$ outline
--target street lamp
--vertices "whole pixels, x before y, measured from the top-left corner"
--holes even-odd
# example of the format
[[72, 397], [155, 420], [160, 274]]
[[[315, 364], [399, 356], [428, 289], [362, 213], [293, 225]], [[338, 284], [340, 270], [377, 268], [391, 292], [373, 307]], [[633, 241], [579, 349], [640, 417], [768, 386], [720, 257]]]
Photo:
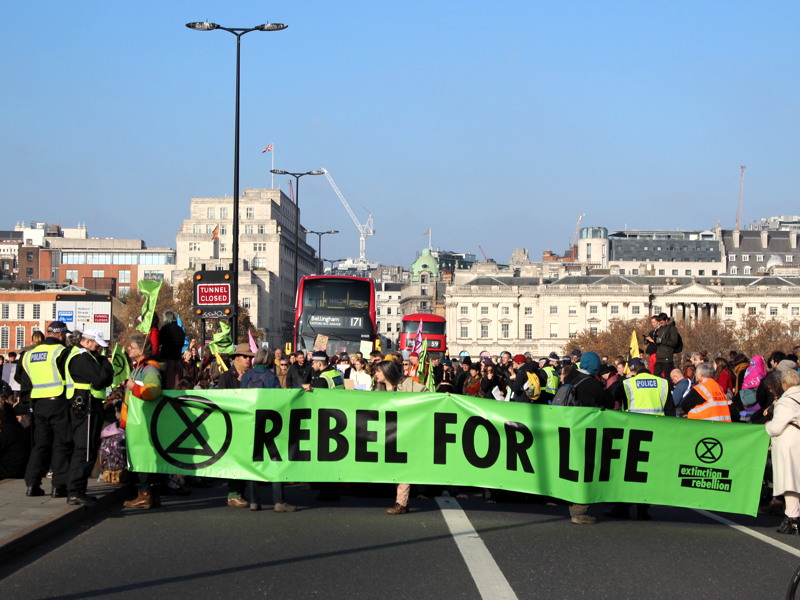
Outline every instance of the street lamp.
[[299, 222], [300, 218], [299, 205], [299, 181], [301, 177], [308, 175], [321, 175], [325, 172], [321, 170], [310, 171], [301, 173], [289, 172], [284, 170], [272, 169], [270, 173], [280, 175], [288, 175], [296, 178], [295, 193], [296, 219], [295, 226], [294, 253], [294, 289], [296, 294], [298, 283], [298, 262], [299, 240]]
[[238, 263], [239, 253], [239, 180], [240, 120], [240, 40], [244, 34], [254, 31], [277, 31], [285, 29], [288, 25], [277, 23], [269, 23], [250, 28], [230, 28], [206, 21], [187, 23], [186, 27], [198, 31], [209, 31], [217, 29], [229, 32], [236, 36], [235, 106], [234, 164], [233, 187], [232, 258], [233, 266], [232, 275], [233, 279], [232, 284], [231, 303], [233, 308], [231, 330], [232, 341], [235, 346], [238, 340], [238, 297], [239, 267]]
[[348, 259], [344, 258], [340, 258], [342, 259], [323, 259], [322, 261], [324, 267], [324, 263], [330, 263], [330, 267], [332, 271], [333, 270], [334, 264], [340, 262], [346, 261]]
[[314, 234], [318, 236], [318, 258], [319, 266], [321, 267], [323, 266], [323, 262], [321, 250], [321, 242], [322, 236], [329, 234], [337, 234], [340, 232], [337, 230], [333, 230], [322, 232], [320, 232], [304, 229], [304, 234]]

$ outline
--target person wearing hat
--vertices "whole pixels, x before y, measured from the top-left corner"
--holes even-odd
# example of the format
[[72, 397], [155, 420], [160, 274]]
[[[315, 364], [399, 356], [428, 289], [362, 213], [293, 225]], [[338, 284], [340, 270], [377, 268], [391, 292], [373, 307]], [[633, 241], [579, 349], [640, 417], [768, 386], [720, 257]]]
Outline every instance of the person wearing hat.
[[77, 346], [71, 347], [65, 366], [67, 385], [65, 396], [69, 405], [69, 426], [72, 445], [67, 482], [67, 504], [92, 506], [96, 504], [96, 498], [86, 495], [88, 479], [96, 461], [103, 421], [103, 405], [106, 398], [105, 390], [113, 382], [114, 374], [111, 362], [101, 354], [102, 350], [108, 346], [101, 331], [94, 329], [85, 329]]
[[65, 346], [66, 335], [70, 332], [65, 324], [59, 320], [48, 324], [46, 337], [42, 343], [25, 352], [22, 361], [22, 369], [18, 369], [22, 389], [30, 389], [33, 415], [33, 449], [25, 472], [26, 496], [42, 496], [46, 493], [41, 487], [42, 478], [50, 468], [53, 472], [51, 496], [56, 497], [67, 497], [67, 474], [69, 465], [70, 445], [68, 407], [64, 397], [66, 389], [65, 364], [69, 354]]
[[310, 383], [303, 383], [302, 388], [306, 391], [311, 391], [315, 388], [328, 389], [344, 389], [344, 378], [341, 372], [334, 368], [329, 366], [327, 354], [323, 351], [315, 351], [312, 356], [312, 371]]
[[416, 352], [410, 352], [408, 360], [408, 366], [404, 370], [404, 375], [411, 378], [418, 383], [420, 383], [419, 378], [418, 372], [419, 366], [419, 354]]

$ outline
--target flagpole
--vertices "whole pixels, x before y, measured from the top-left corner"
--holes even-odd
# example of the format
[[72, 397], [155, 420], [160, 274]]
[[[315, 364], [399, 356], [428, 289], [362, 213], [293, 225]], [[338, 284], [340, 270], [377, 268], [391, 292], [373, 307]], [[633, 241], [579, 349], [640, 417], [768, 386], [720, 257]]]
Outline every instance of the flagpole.
[[429, 228], [428, 236], [429, 238], [429, 250], [432, 250], [432, 228]]
[[[271, 152], [272, 157], [271, 166], [271, 171], [275, 170], [274, 169], [274, 158], [275, 154], [274, 145], [273, 143], [273, 148]], [[275, 189], [274, 186], [274, 173], [271, 173], [271, 189]]]

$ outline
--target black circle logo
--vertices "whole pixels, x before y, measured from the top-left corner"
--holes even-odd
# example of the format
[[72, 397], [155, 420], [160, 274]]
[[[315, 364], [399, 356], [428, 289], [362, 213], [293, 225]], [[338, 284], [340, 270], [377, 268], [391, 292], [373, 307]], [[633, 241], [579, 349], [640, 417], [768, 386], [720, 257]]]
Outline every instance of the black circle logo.
[[[164, 396], [154, 411], [150, 422], [150, 433], [155, 449], [162, 458], [174, 466], [188, 470], [198, 470], [216, 463], [227, 451], [232, 441], [233, 430], [230, 415], [218, 407], [215, 403], [204, 397], [187, 395], [174, 398]], [[217, 434], [211, 436], [209, 424], [216, 429], [224, 426], [224, 437]], [[175, 432], [180, 430], [181, 423], [184, 428], [178, 436], [174, 436]], [[212, 442], [220, 446], [216, 451], [212, 447]], [[198, 462], [191, 461], [188, 457], [198, 457]], [[165, 446], [167, 438], [171, 439]]]
[[713, 438], [702, 438], [697, 444], [695, 448], [696, 457], [702, 462], [708, 464], [716, 462], [723, 456], [723, 447], [720, 441]]

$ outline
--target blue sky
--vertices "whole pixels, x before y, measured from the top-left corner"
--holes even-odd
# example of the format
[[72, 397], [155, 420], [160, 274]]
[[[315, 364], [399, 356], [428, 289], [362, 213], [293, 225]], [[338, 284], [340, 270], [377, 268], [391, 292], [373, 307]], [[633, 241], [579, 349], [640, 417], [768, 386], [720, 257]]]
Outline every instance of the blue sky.
[[[41, 220], [69, 226], [85, 221], [95, 237], [142, 237], [150, 246], [173, 245], [192, 196], [222, 196], [232, 192], [235, 37], [222, 31], [196, 32], [183, 27], [186, 22], [207, 19], [229, 27], [248, 27], [269, 21], [289, 24], [285, 31], [247, 34], [242, 41], [241, 187], [270, 187], [271, 157], [260, 149], [274, 142], [276, 168], [299, 172], [327, 166], [360, 220], [374, 213], [376, 235], [367, 240], [367, 258], [389, 264], [409, 264], [428, 239], [421, 234], [432, 227], [434, 247], [485, 254], [505, 263], [515, 247], [527, 247], [535, 260], [547, 249], [564, 252], [582, 212], [584, 226], [679, 229], [735, 225], [741, 165], [746, 164], [743, 223], [765, 216], [800, 213], [797, 165], [800, 147], [799, 4], [795, 2], [569, 2], [378, 1], [88, 2], [45, 2], [7, 4], [0, 50], [4, 78], [0, 101], [0, 185], [5, 229], [20, 221]], [[323, 241], [324, 258], [342, 258], [358, 254], [358, 232], [324, 177], [306, 177], [300, 187], [304, 227], [341, 230]], [[275, 184], [288, 191], [287, 178], [276, 177]]]

